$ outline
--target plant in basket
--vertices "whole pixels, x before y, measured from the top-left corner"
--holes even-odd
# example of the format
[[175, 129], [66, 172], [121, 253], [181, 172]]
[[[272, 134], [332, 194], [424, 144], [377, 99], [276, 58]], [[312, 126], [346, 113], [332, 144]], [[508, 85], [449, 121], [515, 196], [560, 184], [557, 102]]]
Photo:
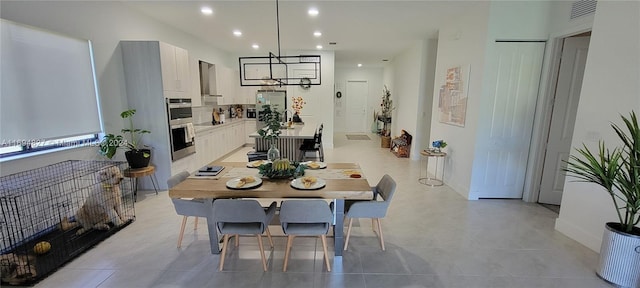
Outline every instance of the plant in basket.
[[282, 179], [293, 178], [304, 175], [305, 166], [301, 165], [297, 162], [291, 162], [286, 158], [284, 159], [278, 159], [270, 163], [263, 164], [258, 167], [260, 174], [266, 177], [273, 179]]

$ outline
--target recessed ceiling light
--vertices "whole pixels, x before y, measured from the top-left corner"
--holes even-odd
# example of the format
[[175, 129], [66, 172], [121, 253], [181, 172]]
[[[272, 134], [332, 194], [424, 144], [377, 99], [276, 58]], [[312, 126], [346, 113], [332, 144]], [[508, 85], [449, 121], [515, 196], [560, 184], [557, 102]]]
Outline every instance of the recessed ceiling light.
[[322, 34], [320, 31], [316, 31], [312, 34], [316, 37], [320, 37]]
[[205, 15], [210, 15], [214, 12], [213, 11], [210, 7], [202, 7], [201, 9], [201, 13], [203, 13]]
[[321, 45], [317, 45], [316, 47], [317, 49], [321, 49], [324, 47]]
[[359, 63], [358, 62], [357, 67], [362, 67], [362, 65], [363, 64]]
[[308, 14], [312, 16], [316, 16], [320, 13], [319, 12], [316, 8], [311, 8], [308, 10]]
[[234, 29], [233, 34], [238, 37], [242, 36], [242, 32], [239, 30], [235, 30]]
[[257, 44], [253, 44], [252, 47], [254, 49], [259, 49], [259, 45]]

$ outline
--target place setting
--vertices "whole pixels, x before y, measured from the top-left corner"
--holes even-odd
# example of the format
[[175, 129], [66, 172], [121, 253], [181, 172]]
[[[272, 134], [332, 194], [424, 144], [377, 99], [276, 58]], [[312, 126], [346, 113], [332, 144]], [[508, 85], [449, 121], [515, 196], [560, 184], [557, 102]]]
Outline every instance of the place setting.
[[300, 164], [304, 165], [308, 168], [307, 169], [315, 170], [318, 169], [324, 169], [328, 166], [327, 165], [325, 162], [307, 161], [305, 162], [301, 162]]
[[293, 188], [300, 190], [316, 190], [324, 188], [326, 186], [326, 182], [324, 179], [315, 177], [316, 176], [303, 176], [305, 177], [301, 177], [293, 179], [290, 184]]
[[250, 176], [245, 176], [243, 177], [237, 177], [227, 181], [226, 183], [226, 187], [230, 189], [239, 190], [243, 190], [256, 188], [262, 185], [263, 181], [260, 177]]

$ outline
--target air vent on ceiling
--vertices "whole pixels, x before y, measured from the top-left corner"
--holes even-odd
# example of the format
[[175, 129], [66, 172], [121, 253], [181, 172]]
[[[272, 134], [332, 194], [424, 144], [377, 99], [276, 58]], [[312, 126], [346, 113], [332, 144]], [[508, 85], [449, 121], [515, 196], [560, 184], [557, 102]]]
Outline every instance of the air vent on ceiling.
[[572, 3], [572, 6], [570, 19], [574, 19], [583, 16], [591, 14], [595, 12], [596, 8], [597, 1], [595, 0], [579, 0], [581, 1], [576, 1]]

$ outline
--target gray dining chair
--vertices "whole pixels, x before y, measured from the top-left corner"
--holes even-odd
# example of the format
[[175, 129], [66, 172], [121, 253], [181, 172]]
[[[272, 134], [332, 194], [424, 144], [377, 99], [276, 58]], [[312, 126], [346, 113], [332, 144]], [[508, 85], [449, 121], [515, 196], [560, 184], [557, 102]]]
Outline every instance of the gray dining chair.
[[[366, 201], [345, 201], [345, 218], [349, 218], [349, 223], [344, 248], [344, 250], [347, 250], [354, 218], [372, 218], [372, 228], [375, 233], [376, 226], [377, 226], [380, 243], [382, 250], [385, 250], [383, 234], [380, 219], [385, 217], [388, 207], [396, 189], [396, 183], [391, 176], [385, 174], [376, 186], [372, 188], [374, 196], [372, 200]], [[384, 201], [378, 201], [377, 198], [378, 194]]]
[[323, 200], [287, 200], [282, 202], [279, 215], [282, 228], [286, 236], [288, 236], [284, 262], [283, 271], [286, 272], [288, 263], [289, 256], [293, 240], [295, 236], [319, 236], [322, 241], [327, 271], [331, 271], [327, 249], [326, 236], [333, 222], [333, 214], [328, 204]]
[[266, 230], [270, 245], [273, 249], [273, 243], [268, 226], [275, 214], [276, 210], [276, 202], [272, 202], [270, 206], [265, 210], [258, 201], [254, 200], [230, 199], [219, 199], [213, 202], [213, 210], [215, 222], [220, 234], [224, 235], [219, 267], [220, 272], [223, 270], [224, 262], [228, 241], [230, 235], [256, 235], [257, 237], [264, 271], [267, 271], [266, 260], [261, 236]]
[[[195, 217], [194, 230], [197, 230], [198, 217], [206, 217], [208, 212], [204, 203], [205, 201], [202, 199], [189, 199], [171, 198], [173, 204], [178, 215], [182, 215], [183, 217], [177, 244], [177, 248], [180, 248], [183, 239], [186, 223], [189, 216]], [[171, 188], [183, 181], [190, 175], [187, 171], [183, 171], [171, 177], [167, 180], [167, 184], [169, 188]]]

